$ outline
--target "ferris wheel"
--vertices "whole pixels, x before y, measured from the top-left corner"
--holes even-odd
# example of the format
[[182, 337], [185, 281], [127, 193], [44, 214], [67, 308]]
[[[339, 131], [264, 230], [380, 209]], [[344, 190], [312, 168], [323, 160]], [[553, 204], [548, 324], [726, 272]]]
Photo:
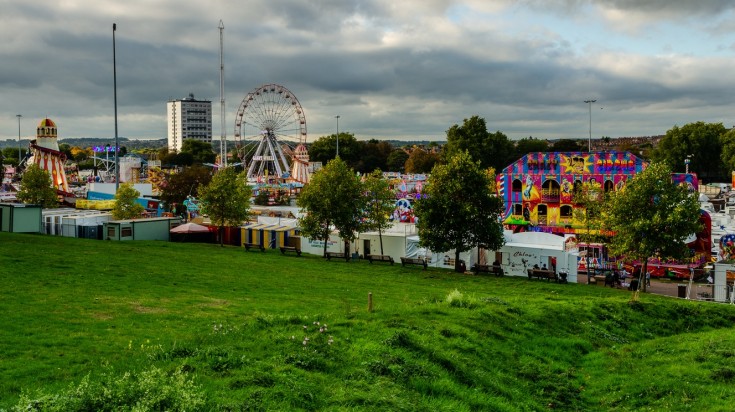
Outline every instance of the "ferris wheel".
[[266, 175], [284, 178], [289, 177], [291, 172], [289, 159], [293, 156], [294, 150], [299, 144], [304, 144], [306, 140], [306, 123], [303, 110], [297, 98], [285, 87], [275, 84], [267, 84], [250, 91], [240, 104], [236, 116], [234, 136], [238, 155], [247, 169], [247, 179], [258, 179]]

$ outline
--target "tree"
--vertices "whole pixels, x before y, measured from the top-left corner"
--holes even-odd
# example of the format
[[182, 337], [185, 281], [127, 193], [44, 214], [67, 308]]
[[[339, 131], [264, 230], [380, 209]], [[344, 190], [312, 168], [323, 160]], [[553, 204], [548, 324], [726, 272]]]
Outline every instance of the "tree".
[[[613, 193], [603, 212], [605, 227], [614, 233], [609, 246], [612, 253], [643, 262], [643, 268], [640, 275], [639, 284], [645, 288], [645, 277], [648, 259], [655, 256], [661, 259], [681, 259], [691, 257], [685, 241], [689, 235], [699, 232], [702, 228], [699, 222], [700, 208], [697, 196], [691, 194], [686, 187], [677, 185], [671, 180], [671, 169], [664, 163], [651, 163], [647, 168], [630, 180], [622, 190]], [[633, 300], [638, 299], [637, 291]]]
[[58, 144], [59, 150], [60, 152], [64, 153], [67, 159], [72, 159], [73, 157], [71, 144], [70, 146], [68, 143], [60, 143]]
[[90, 149], [83, 149], [77, 146], [73, 146], [70, 150], [72, 156], [71, 158], [75, 161], [79, 163], [86, 161], [93, 153]]
[[112, 210], [112, 217], [116, 220], [123, 220], [139, 218], [145, 210], [143, 206], [136, 201], [140, 196], [140, 192], [135, 189], [131, 183], [124, 183], [119, 185], [118, 189], [114, 197], [115, 199], [115, 203]]
[[[336, 134], [321, 137], [312, 143], [308, 150], [311, 161], [318, 161], [325, 165], [331, 160], [335, 158], [337, 154], [337, 143]], [[361, 149], [360, 145], [353, 134], [345, 132], [339, 132], [339, 157], [350, 167], [355, 168], [361, 156]]]
[[173, 211], [172, 209], [174, 205], [182, 205], [184, 200], [189, 196], [198, 197], [199, 188], [208, 185], [212, 178], [212, 169], [202, 166], [193, 166], [183, 168], [181, 172], [166, 175], [166, 181], [161, 184], [161, 192], [160, 197], [169, 211]]
[[[600, 184], [594, 181], [587, 181], [576, 187], [573, 194], [573, 202], [576, 206], [573, 210], [574, 221], [581, 222], [583, 230], [577, 230], [577, 236], [580, 241], [584, 242], [588, 245], [593, 242], [602, 240], [604, 237], [601, 232], [602, 226], [602, 212], [603, 206], [606, 202], [606, 196]], [[595, 274], [590, 272], [590, 254], [589, 247], [586, 256], [587, 283], [590, 284], [590, 278]]]
[[248, 184], [246, 172], [238, 173], [234, 168], [228, 167], [219, 170], [212, 178], [208, 185], [200, 188], [199, 195], [203, 214], [207, 214], [212, 223], [219, 227], [220, 245], [224, 246], [224, 226], [238, 226], [248, 219], [250, 214], [250, 203], [252, 195], [252, 190]]
[[532, 137], [529, 137], [518, 140], [515, 145], [513, 158], [518, 159], [529, 153], [538, 152], [545, 152], [549, 150], [548, 141], [539, 139], [536, 139]]
[[51, 177], [48, 171], [41, 169], [38, 165], [32, 164], [24, 171], [21, 183], [21, 187], [17, 194], [17, 199], [24, 203], [41, 205], [46, 208], [53, 208], [58, 207], [58, 198], [56, 189], [53, 187]]
[[366, 142], [360, 141], [358, 143], [360, 156], [355, 167], [355, 170], [362, 173], [370, 173], [377, 169], [385, 170], [387, 166], [387, 160], [393, 149], [393, 147], [388, 141], [379, 141], [375, 139], [372, 139]]
[[210, 163], [214, 163], [216, 156], [212, 148], [211, 142], [209, 143], [193, 139], [186, 139], [182, 144], [180, 155], [187, 153], [191, 155], [192, 162], [197, 164]]
[[735, 171], [735, 128], [728, 131], [722, 135], [721, 140], [722, 148], [721, 161], [725, 170], [730, 171]]
[[481, 244], [490, 249], [497, 250], [504, 244], [503, 228], [499, 222], [504, 203], [490, 190], [491, 182], [486, 171], [480, 168], [480, 162], [472, 160], [468, 152], [461, 152], [449, 159], [448, 164], [435, 166], [423, 190], [424, 196], [415, 203], [414, 211], [418, 221], [417, 226], [421, 245], [439, 252], [445, 252], [455, 248], [455, 271], [460, 272], [460, 253], [469, 250], [473, 247]]
[[[380, 255], [384, 254], [382, 238], [382, 231], [391, 226], [390, 216], [395, 207], [395, 193], [390, 188], [388, 181], [383, 178], [382, 172], [378, 169], [367, 175], [363, 183], [364, 189], [364, 196], [367, 198], [366, 203], [364, 219], [364, 230], [377, 230], [379, 234], [380, 248]], [[366, 255], [369, 252], [365, 251]]]
[[447, 143], [445, 147], [444, 158], [448, 159], [458, 154], [463, 151], [468, 151], [472, 159], [476, 161], [480, 161], [480, 167], [483, 169], [490, 167], [500, 170], [507, 166], [509, 161], [514, 154], [513, 145], [505, 134], [499, 131], [492, 133], [488, 133], [485, 120], [476, 115], [468, 119], [464, 119], [462, 126], [454, 125], [446, 132], [447, 136]]
[[577, 140], [569, 139], [560, 139], [551, 146], [550, 150], [557, 152], [573, 152], [584, 151], [588, 147], [580, 145]]
[[397, 148], [392, 150], [388, 157], [387, 161], [387, 165], [388, 171], [397, 172], [404, 172], [405, 168], [405, 164], [409, 157], [408, 153], [406, 153], [403, 149]]
[[433, 153], [430, 153], [423, 149], [416, 146], [411, 152], [405, 164], [405, 173], [429, 173], [432, 169], [439, 159], [437, 155]]
[[341, 158], [337, 157], [315, 173], [311, 178], [309, 183], [303, 188], [297, 200], [297, 205], [305, 211], [304, 216], [299, 219], [302, 234], [313, 239], [324, 241], [324, 255], [326, 256], [327, 247], [332, 225], [339, 232], [339, 236], [346, 241], [350, 242], [354, 240], [362, 225], [361, 221], [366, 205], [361, 182], [356, 175]]
[[666, 163], [670, 169], [676, 172], [685, 172], [685, 159], [690, 158], [689, 171], [697, 173], [700, 180], [719, 181], [730, 181], [730, 176], [726, 174], [720, 161], [723, 148], [721, 138], [727, 131], [722, 123], [705, 123], [701, 121], [685, 125], [681, 127], [675, 126], [668, 131], [652, 154], [652, 161]]
[[[18, 166], [19, 164], [18, 153], [19, 155], [19, 148], [7, 147], [2, 150], [5, 162], [14, 166]], [[21, 148], [21, 160], [27, 153], [27, 148]]]

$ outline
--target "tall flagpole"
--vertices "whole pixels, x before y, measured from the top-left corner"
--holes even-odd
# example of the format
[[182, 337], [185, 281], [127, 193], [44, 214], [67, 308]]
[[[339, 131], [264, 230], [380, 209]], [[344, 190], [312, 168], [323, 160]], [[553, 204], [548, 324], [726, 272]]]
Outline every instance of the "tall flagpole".
[[222, 20], [220, 20], [219, 28], [220, 36], [220, 109], [221, 130], [220, 153], [220, 161], [223, 166], [227, 168], [227, 147], [225, 125], [225, 108], [224, 85], [224, 72], [223, 49], [223, 35], [224, 25]]
[[116, 76], [116, 62], [115, 39], [116, 24], [113, 22], [113, 70], [114, 92], [114, 112], [115, 134], [115, 190], [117, 194], [119, 186], [120, 175], [119, 166], [119, 153], [118, 130], [117, 107], [117, 99]]

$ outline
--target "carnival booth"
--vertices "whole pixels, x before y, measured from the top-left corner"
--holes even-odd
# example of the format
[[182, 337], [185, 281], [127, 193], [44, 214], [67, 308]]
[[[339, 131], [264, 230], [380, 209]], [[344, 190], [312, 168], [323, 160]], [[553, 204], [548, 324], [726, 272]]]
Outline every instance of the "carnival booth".
[[536, 265], [541, 268], [545, 266], [557, 273], [563, 272], [567, 274], [567, 281], [577, 283], [577, 274], [578, 252], [576, 248], [576, 242], [570, 241], [571, 238], [543, 232], [526, 232], [516, 233], [506, 230], [504, 234], [506, 244], [497, 251], [485, 251], [484, 253], [492, 253], [492, 256], [485, 256], [486, 261], [492, 261], [498, 259], [505, 274], [511, 276], [527, 276], [527, 269], [531, 269]]
[[263, 223], [251, 223], [246, 225], [241, 228], [241, 245], [249, 244], [254, 245], [261, 245], [265, 248], [273, 249], [285, 246], [293, 246], [293, 238], [297, 237], [298, 229], [294, 226]]

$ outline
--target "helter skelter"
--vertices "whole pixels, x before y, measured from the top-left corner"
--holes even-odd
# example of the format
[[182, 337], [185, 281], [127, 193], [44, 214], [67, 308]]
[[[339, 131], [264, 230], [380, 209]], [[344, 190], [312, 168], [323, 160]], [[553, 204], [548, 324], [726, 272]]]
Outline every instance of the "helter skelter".
[[275, 84], [266, 84], [255, 89], [246, 95], [237, 109], [234, 134], [238, 155], [247, 169], [247, 178], [252, 181], [264, 182], [269, 177], [306, 183], [308, 182], [308, 155], [305, 145], [307, 133], [304, 112], [297, 98], [285, 87]]
[[28, 163], [32, 163], [37, 165], [43, 170], [47, 171], [51, 178], [51, 186], [56, 189], [58, 194], [69, 197], [75, 197], [70, 193], [64, 166], [66, 159], [65, 154], [59, 150], [57, 138], [57, 129], [56, 125], [51, 119], [45, 118], [39, 124], [37, 128], [37, 135], [35, 140], [31, 141], [30, 146], [31, 156]]

